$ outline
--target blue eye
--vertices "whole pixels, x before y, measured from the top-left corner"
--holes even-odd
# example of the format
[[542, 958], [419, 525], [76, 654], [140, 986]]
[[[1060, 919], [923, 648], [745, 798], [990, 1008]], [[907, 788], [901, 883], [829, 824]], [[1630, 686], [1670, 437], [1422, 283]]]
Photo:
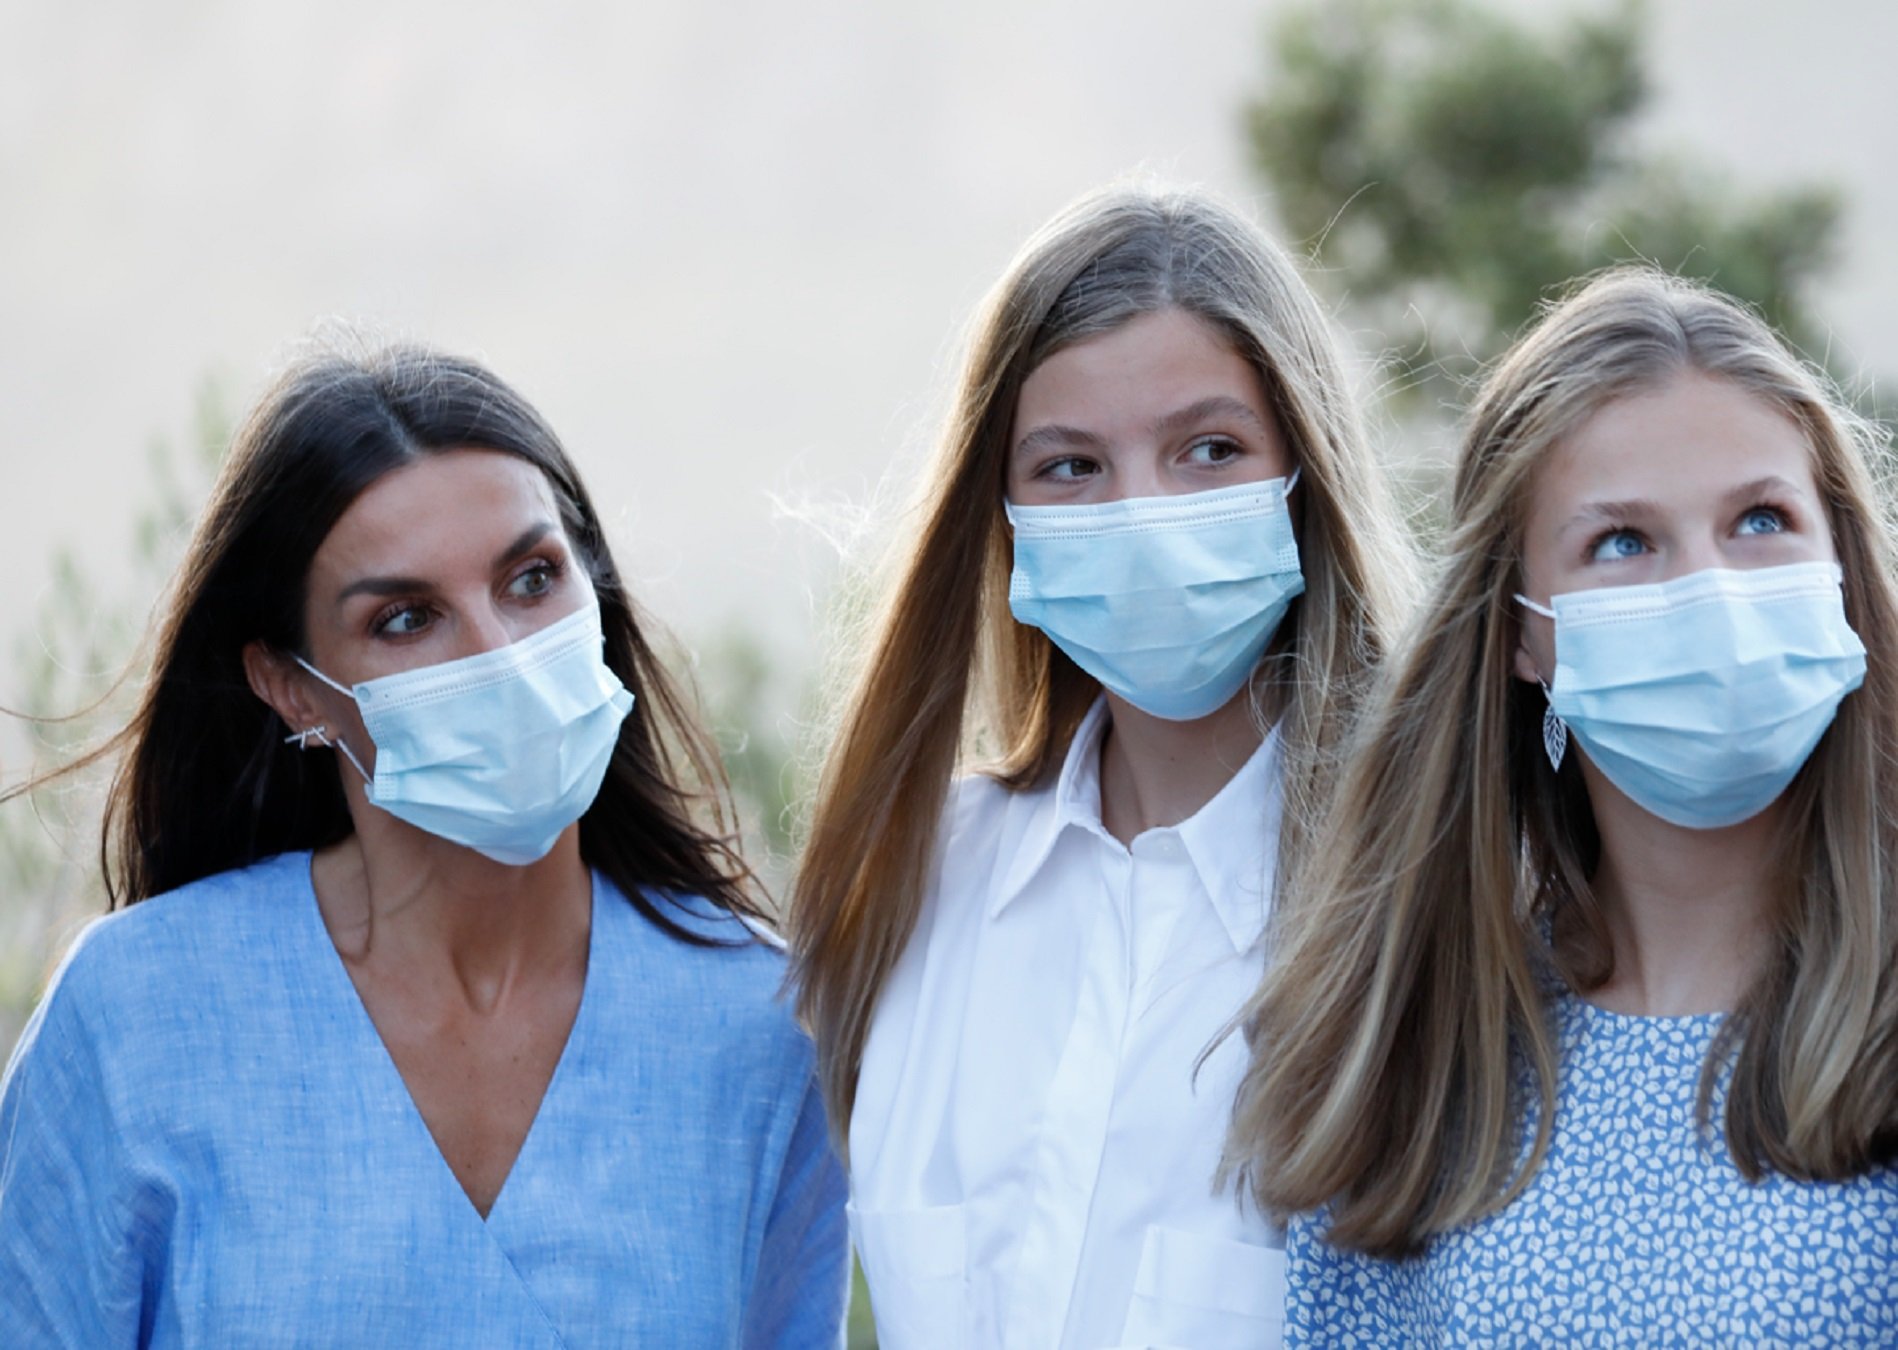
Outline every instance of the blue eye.
[[1735, 532], [1742, 535], [1758, 535], [1784, 533], [1788, 527], [1784, 514], [1775, 507], [1759, 506], [1749, 510], [1741, 517]]
[[1602, 535], [1591, 545], [1590, 556], [1592, 561], [1607, 562], [1629, 559], [1640, 556], [1647, 551], [1647, 546], [1638, 534], [1631, 530], [1617, 529]]

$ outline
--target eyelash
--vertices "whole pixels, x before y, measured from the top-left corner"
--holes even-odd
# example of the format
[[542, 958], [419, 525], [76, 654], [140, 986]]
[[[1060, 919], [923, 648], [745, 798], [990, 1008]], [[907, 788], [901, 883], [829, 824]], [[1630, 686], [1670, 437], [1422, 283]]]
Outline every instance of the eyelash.
[[[1748, 517], [1761, 512], [1768, 512], [1777, 518], [1780, 534], [1794, 529], [1794, 515], [1790, 508], [1778, 502], [1770, 500], [1760, 500], [1740, 511], [1737, 521], [1743, 521]], [[1630, 533], [1646, 542], [1638, 528], [1625, 524], [1609, 524], [1589, 538], [1584, 546], [1583, 555], [1585, 561], [1593, 561], [1602, 545], [1613, 536]]]
[[[408, 613], [429, 608], [426, 604], [398, 600], [387, 606], [371, 619], [368, 630], [371, 637], [388, 637], [395, 640], [416, 636], [422, 629], [409, 633], [387, 634], [386, 630], [395, 620]], [[524, 577], [536, 572], [546, 573], [547, 585], [542, 591], [522, 598], [531, 603], [544, 597], [556, 582], [566, 573], [567, 565], [564, 561], [552, 558], [537, 558], [509, 577], [506, 587], [512, 587]]]
[[1196, 439], [1188, 445], [1187, 450], [1189, 455], [1203, 447], [1213, 447], [1232, 452], [1223, 458], [1212, 462], [1213, 466], [1229, 462], [1243, 455], [1244, 447], [1240, 442], [1230, 436], [1218, 435], [1208, 435]]
[[1098, 467], [1095, 462], [1083, 456], [1068, 455], [1051, 460], [1037, 468], [1032, 477], [1039, 479], [1060, 479], [1064, 481], [1076, 481], [1082, 475], [1066, 475], [1055, 472], [1065, 465], [1088, 465]]
[[[1197, 437], [1185, 447], [1189, 455], [1200, 448], [1209, 446], [1232, 452], [1221, 458], [1210, 462], [1206, 467], [1218, 468], [1243, 455], [1246, 449], [1241, 442], [1230, 436], [1216, 434]], [[1082, 475], [1063, 475], [1055, 472], [1065, 465], [1088, 465], [1098, 468], [1096, 462], [1084, 456], [1068, 455], [1051, 460], [1037, 468], [1032, 476], [1038, 479], [1060, 478], [1071, 481]]]

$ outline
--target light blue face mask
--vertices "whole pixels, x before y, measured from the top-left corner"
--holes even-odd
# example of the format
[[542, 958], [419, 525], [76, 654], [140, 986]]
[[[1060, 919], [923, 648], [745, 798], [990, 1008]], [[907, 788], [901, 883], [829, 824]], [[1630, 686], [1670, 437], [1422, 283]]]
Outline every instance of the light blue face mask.
[[[1839, 565], [1822, 561], [1746, 570], [1709, 569], [1660, 584], [1615, 586], [1556, 595], [1548, 609], [1518, 595], [1519, 602], [1555, 620], [1556, 672], [1548, 693], [1550, 707], [1610, 781], [1650, 813], [1685, 828], [1718, 828], [1747, 820], [1777, 800], [1815, 748], [1844, 696], [1861, 685], [1866, 651], [1845, 618]], [[1551, 759], [1559, 759], [1559, 733], [1551, 739]]]
[[605, 664], [599, 608], [593, 603], [509, 646], [344, 687], [297, 657], [309, 673], [355, 701], [377, 753], [371, 777], [348, 747], [319, 727], [302, 730], [288, 739], [336, 745], [368, 783], [368, 800], [401, 820], [508, 865], [525, 865], [546, 856], [562, 832], [582, 815], [597, 795], [633, 697]]
[[1015, 619], [1040, 629], [1080, 667], [1130, 704], [1157, 717], [1184, 722], [1217, 711], [1245, 685], [1292, 600], [1305, 590], [1286, 499], [1298, 476], [1189, 494], [1138, 498], [1088, 505], [1006, 506], [1013, 532], [1014, 560], [1009, 599]]

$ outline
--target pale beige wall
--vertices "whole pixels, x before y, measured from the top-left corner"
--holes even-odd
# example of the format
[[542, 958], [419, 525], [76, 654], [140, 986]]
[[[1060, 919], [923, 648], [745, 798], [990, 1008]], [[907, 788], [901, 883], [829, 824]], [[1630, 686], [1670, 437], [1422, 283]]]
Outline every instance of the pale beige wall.
[[[589, 3], [528, 7], [491, 0], [297, 0], [293, 3], [15, 0], [0, 12], [0, 493], [10, 567], [0, 594], [0, 636], [26, 621], [55, 541], [82, 541], [112, 571], [151, 434], [183, 434], [195, 381], [212, 370], [246, 398], [283, 340], [325, 313], [361, 314], [487, 358], [542, 405], [584, 464], [632, 567], [663, 614], [695, 633], [731, 618], [757, 625], [789, 661], [803, 659], [810, 593], [823, 588], [823, 549], [772, 516], [771, 493], [865, 497], [890, 459], [920, 444], [958, 322], [1025, 232], [1075, 191], [1136, 165], [1248, 194], [1237, 125], [1271, 5], [1236, 0], [799, 4]], [[1661, 0], [1655, 6], [1662, 119], [1654, 134], [1762, 183], [1808, 171], [1837, 179], [1854, 196], [1849, 255], [1830, 307], [1843, 336], [1885, 371], [1898, 370], [1898, 253], [1884, 242], [1898, 199], [1898, 94], [1888, 75], [1898, 10], [1878, 0]]]

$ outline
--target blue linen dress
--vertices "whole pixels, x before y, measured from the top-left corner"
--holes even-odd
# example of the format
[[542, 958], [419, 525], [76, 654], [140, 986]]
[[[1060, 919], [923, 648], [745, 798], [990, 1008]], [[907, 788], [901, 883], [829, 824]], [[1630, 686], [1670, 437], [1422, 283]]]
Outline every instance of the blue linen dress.
[[1322, 1216], [1299, 1216], [1288, 1233], [1288, 1346], [1898, 1346], [1898, 1172], [1886, 1167], [1846, 1183], [1804, 1183], [1771, 1173], [1757, 1185], [1743, 1179], [1718, 1132], [1725, 1099], [1715, 1092], [1711, 1140], [1696, 1129], [1695, 1105], [1700, 1071], [1722, 1016], [1640, 1017], [1614, 1014], [1564, 994], [1553, 1009], [1561, 1066], [1550, 1152], [1526, 1190], [1504, 1210], [1438, 1239], [1418, 1259], [1396, 1263], [1333, 1249], [1322, 1240]]
[[[596, 872], [588, 970], [574, 1026], [521, 1152], [485, 1222], [440, 1154], [322, 925], [304, 852], [204, 880], [92, 923], [66, 959], [0, 1080], [0, 1343], [12, 1350], [44, 1346], [742, 1347], [839, 1345], [848, 1287], [844, 1179], [828, 1143], [809, 1045], [776, 995], [784, 961], [769, 947], [693, 948], [661, 932]], [[708, 935], [744, 937], [736, 921], [697, 901], [687, 921]]]

